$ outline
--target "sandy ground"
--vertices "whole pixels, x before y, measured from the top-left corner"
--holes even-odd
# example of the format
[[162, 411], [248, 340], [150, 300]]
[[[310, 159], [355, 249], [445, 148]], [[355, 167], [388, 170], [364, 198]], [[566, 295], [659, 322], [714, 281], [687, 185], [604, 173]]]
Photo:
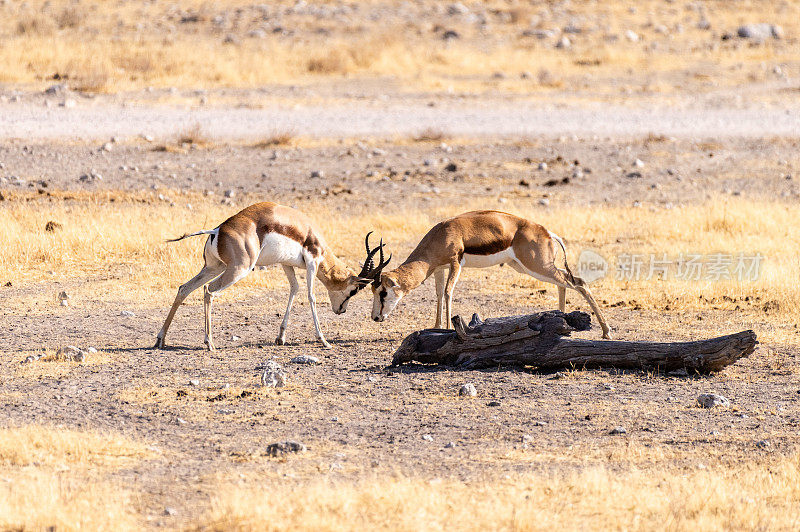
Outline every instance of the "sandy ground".
[[[589, 93], [574, 99], [517, 97], [429, 96], [372, 90], [344, 98], [319, 97], [312, 89], [299, 89], [290, 95], [251, 91], [238, 92], [237, 97], [249, 101], [247, 108], [224, 106], [200, 106], [190, 92], [170, 97], [183, 100], [183, 105], [142, 105], [138, 98], [106, 97], [93, 98], [67, 97], [76, 107], [59, 107], [65, 99], [34, 95], [15, 103], [0, 104], [0, 139], [101, 139], [142, 136], [169, 137], [198, 123], [210, 138], [252, 140], [287, 131], [301, 136], [329, 138], [373, 136], [410, 136], [431, 128], [456, 136], [481, 137], [506, 137], [578, 135], [585, 139], [594, 136], [628, 137], [655, 134], [684, 137], [751, 137], [800, 135], [800, 108], [792, 95], [797, 89], [792, 83], [763, 84], [743, 94], [720, 90], [688, 97], [663, 98], [637, 95], [615, 99], [611, 104], [602, 96]], [[769, 94], [781, 96], [778, 103], [765, 99]]]

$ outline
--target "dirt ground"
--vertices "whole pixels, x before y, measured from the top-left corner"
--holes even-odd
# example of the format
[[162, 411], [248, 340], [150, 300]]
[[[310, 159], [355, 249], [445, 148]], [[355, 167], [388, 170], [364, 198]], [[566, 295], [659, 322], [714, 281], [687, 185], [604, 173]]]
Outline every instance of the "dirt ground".
[[[220, 478], [277, 482], [321, 478], [352, 480], [390, 474], [475, 481], [504, 474], [571, 470], [591, 460], [612, 466], [695, 468], [795, 453], [800, 420], [797, 325], [751, 312], [739, 313], [702, 306], [692, 312], [640, 310], [604, 298], [602, 282], [594, 289], [619, 340], [685, 340], [743, 330], [784, 330], [789, 342], [760, 344], [754, 354], [717, 375], [678, 377], [646, 372], [575, 369], [553, 374], [517, 368], [465, 372], [417, 365], [389, 369], [392, 354], [406, 333], [432, 325], [435, 306], [432, 282], [411, 293], [385, 324], [370, 322], [371, 296], [359, 295], [344, 315], [334, 316], [321, 289], [318, 300], [324, 330], [334, 349], [324, 351], [314, 340], [307, 302], [299, 296], [285, 346], [272, 345], [288, 295], [286, 288], [231, 290], [216, 300], [213, 319], [217, 351], [209, 353], [202, 346], [202, 303], [196, 294], [179, 310], [163, 351], [151, 348], [174, 293], [115, 298], [84, 296], [67, 307], [40, 303], [62, 290], [73, 294], [100, 278], [21, 282], [9, 271], [0, 292], [0, 425], [39, 423], [120, 433], [155, 447], [157, 456], [103, 475], [140, 493], [134, 504], [150, 526], [190, 527], [217, 491]], [[143, 205], [199, 201], [222, 204], [230, 212], [260, 199], [345, 213], [357, 202], [391, 214], [479, 202], [500, 209], [506, 201], [529, 202], [544, 213], [570, 206], [598, 205], [666, 209], [685, 204], [704, 204], [712, 195], [792, 202], [798, 197], [796, 138], [700, 140], [649, 136], [640, 138], [585, 141], [542, 137], [524, 140], [423, 141], [383, 139], [317, 141], [264, 148], [218, 141], [203, 147], [129, 141], [99, 152], [97, 144], [7, 141], [0, 148], [4, 174], [22, 177], [24, 184], [3, 183], [3, 209], [16, 202], [67, 204], [87, 196], [104, 205], [120, 194], [139, 194]], [[496, 275], [508, 280], [517, 273], [495, 269], [465, 271], [455, 295], [455, 312], [467, 315], [478, 310], [484, 317], [519, 314], [555, 307], [555, 290], [541, 286], [510, 298], [491, 289]], [[103, 356], [98, 363], [21, 362], [29, 353], [68, 344], [97, 348]], [[289, 385], [275, 390], [260, 387], [257, 365], [271, 359], [286, 366]], [[309, 451], [283, 460], [267, 457], [266, 445], [289, 438], [305, 443]], [[695, 404], [698, 393], [717, 392], [731, 399], [732, 408], [705, 410]], [[400, 260], [421, 235], [389, 244]], [[289, 364], [301, 353], [321, 357], [320, 366]], [[458, 388], [469, 381], [478, 388], [477, 398], [458, 397]], [[174, 217], [174, 235], [196, 229]], [[571, 294], [567, 308], [588, 309]], [[93, 172], [103, 178], [84, 181], [79, 176]], [[577, 337], [600, 338], [596, 328]], [[580, 235], [566, 235], [567, 241], [583, 242]], [[610, 434], [615, 427], [625, 427], [626, 434]]]

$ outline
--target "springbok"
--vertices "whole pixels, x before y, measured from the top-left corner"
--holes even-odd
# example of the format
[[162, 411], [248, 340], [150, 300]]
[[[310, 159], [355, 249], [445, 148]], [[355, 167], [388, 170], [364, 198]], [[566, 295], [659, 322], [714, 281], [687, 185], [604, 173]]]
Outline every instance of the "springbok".
[[[573, 275], [567, 263], [565, 247], [561, 238], [538, 224], [514, 215], [497, 211], [474, 211], [462, 214], [439, 223], [430, 230], [402, 264], [393, 270], [376, 277], [372, 285], [374, 296], [372, 319], [379, 322], [385, 320], [405, 294], [417, 287], [433, 273], [435, 277], [437, 299], [436, 328], [450, 327], [452, 294], [462, 268], [480, 268], [507, 263], [517, 271], [558, 286], [559, 310], [565, 311], [566, 288], [574, 289], [585, 298], [601, 325], [603, 338], [610, 338], [610, 330], [598, 306], [583, 280]], [[554, 242], [558, 242], [564, 254], [565, 271], [555, 266], [556, 250]], [[446, 308], [446, 319], [442, 315], [443, 304]], [[445, 268], [450, 271], [445, 280]]]
[[[214, 229], [187, 234], [167, 242], [205, 234], [209, 235], [203, 250], [205, 264], [199, 273], [179, 288], [175, 300], [157, 337], [155, 348], [163, 348], [166, 334], [177, 310], [186, 297], [199, 287], [204, 286], [205, 342], [209, 350], [213, 350], [210, 316], [213, 298], [222, 291], [246, 276], [258, 266], [281, 264], [290, 285], [288, 304], [275, 343], [283, 346], [292, 304], [299, 289], [294, 268], [305, 268], [309, 303], [317, 337], [325, 348], [330, 347], [320, 328], [313, 287], [314, 278], [318, 277], [328, 291], [334, 314], [345, 313], [348, 300], [376, 278], [391, 259], [383, 261], [383, 242], [371, 251], [369, 245], [370, 232], [366, 237], [367, 258], [361, 271], [356, 274], [337, 258], [305, 214], [295, 209], [270, 202], [264, 202], [251, 205], [229, 218]], [[379, 267], [374, 266], [373, 257], [380, 251]]]

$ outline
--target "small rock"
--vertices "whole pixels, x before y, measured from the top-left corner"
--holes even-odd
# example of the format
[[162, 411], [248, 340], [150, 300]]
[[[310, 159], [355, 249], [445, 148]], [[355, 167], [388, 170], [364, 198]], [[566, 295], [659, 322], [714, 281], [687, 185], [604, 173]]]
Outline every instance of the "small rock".
[[703, 408], [711, 408], [719, 406], [727, 407], [730, 406], [730, 401], [723, 396], [712, 393], [707, 394], [700, 394], [697, 398], [697, 404]]
[[548, 169], [548, 166], [546, 162], [540, 162], [538, 166], [538, 170], [545, 171]]
[[285, 455], [289, 453], [298, 453], [306, 451], [306, 446], [300, 442], [289, 440], [268, 445], [266, 449], [266, 455], [273, 457], [277, 457]]
[[271, 360], [257, 367], [257, 369], [262, 369], [261, 382], [262, 386], [269, 387], [284, 387], [286, 383], [286, 375], [284, 369], [276, 362]]
[[224, 192], [224, 197], [227, 198], [231, 198], [235, 197], [235, 192], [233, 189], [229, 189]]
[[532, 435], [526, 434], [524, 435], [523, 435], [521, 439], [522, 443], [527, 443], [525, 444], [531, 443], [534, 441], [534, 437]]
[[445, 444], [444, 448], [453, 448], [455, 447], [455, 443], [451, 441], [446, 444]]
[[72, 108], [76, 107], [76, 101], [72, 99], [66, 99], [59, 103], [60, 108], [61, 107], [68, 108]]
[[619, 426], [617, 427], [616, 427], [610, 431], [610, 434], [615, 435], [621, 434], [625, 434], [627, 433], [627, 429], [625, 427]]
[[320, 170], [313, 170], [315, 171], [311, 171], [310, 176], [312, 178], [323, 178], [324, 176], [324, 172]]
[[300, 364], [321, 364], [319, 358], [309, 355], [300, 355], [295, 357], [290, 360], [291, 363]]
[[469, 14], [469, 9], [465, 5], [459, 2], [460, 3], [454, 3], [449, 5], [447, 9], [447, 13], [452, 16], [455, 15], [460, 15]]
[[33, 362], [42, 358], [42, 355], [29, 355], [20, 363], [25, 364]]
[[65, 291], [61, 291], [58, 295], [57, 297], [58, 301], [59, 299], [60, 305], [65, 307], [69, 305], [68, 301], [70, 297], [69, 296]]
[[113, 144], [110, 142], [106, 142], [100, 147], [100, 151], [110, 152], [113, 148]]
[[125, 317], [134, 317], [136, 316], [134, 312], [126, 310], [124, 310], [120, 312], [120, 316]]
[[571, 42], [569, 38], [565, 36], [561, 36], [563, 37], [556, 43], [555, 47], [558, 49], [567, 49], [571, 47]]
[[69, 92], [68, 87], [64, 84], [54, 84], [47, 88], [44, 92], [46, 95], [50, 95], [63, 96]]
[[152, 135], [146, 134], [148, 135], [143, 135], [142, 139], [143, 138], [146, 142], [152, 142], [154, 141], [154, 137]]
[[164, 510], [164, 514], [168, 516], [173, 516], [177, 515], [177, 510], [171, 507], [166, 507]]
[[63, 359], [69, 361], [82, 362], [86, 359], [86, 354], [80, 349], [78, 347], [69, 345], [61, 348], [57, 351], [56, 355], [57, 359]]
[[545, 198], [542, 198], [538, 200], [538, 204], [544, 206], [548, 206], [549, 204], [549, 199]]
[[487, 406], [494, 407], [501, 406], [501, 402], [499, 401], [494, 400], [487, 403]]
[[630, 172], [626, 174], [625, 177], [631, 179], [637, 179], [642, 178], [642, 176], [641, 172]]
[[89, 347], [87, 350], [88, 353], [90, 354], [94, 354], [98, 353], [98, 351], [97, 349], [93, 347]]
[[624, 33], [626, 39], [630, 41], [631, 42], [638, 42], [640, 38], [638, 34], [631, 30], [626, 30]]
[[760, 40], [765, 40], [770, 38], [779, 39], [783, 38], [783, 30], [781, 26], [774, 25], [767, 23], [759, 23], [757, 24], [749, 24], [741, 26], [737, 29], [737, 35], [741, 38]]
[[197, 379], [190, 379], [187, 383], [191, 386], [198, 386], [200, 385], [200, 381]]
[[633, 163], [633, 166], [639, 168], [643, 168], [645, 165], [645, 163], [641, 160], [637, 158]]
[[456, 164], [452, 162], [450, 162], [450, 163], [446, 165], [444, 169], [449, 172], [453, 172], [457, 171], [458, 168]]
[[771, 447], [771, 443], [767, 440], [761, 440], [756, 443], [756, 447], [762, 449], [767, 449]]
[[426, 441], [433, 441], [433, 437], [429, 434], [426, 434], [422, 436], [422, 439]]
[[478, 394], [476, 388], [473, 383], [468, 383], [461, 386], [459, 390], [459, 396], [465, 396], [474, 397]]
[[536, 421], [532, 424], [535, 426], [545, 426], [549, 423], [542, 421]]

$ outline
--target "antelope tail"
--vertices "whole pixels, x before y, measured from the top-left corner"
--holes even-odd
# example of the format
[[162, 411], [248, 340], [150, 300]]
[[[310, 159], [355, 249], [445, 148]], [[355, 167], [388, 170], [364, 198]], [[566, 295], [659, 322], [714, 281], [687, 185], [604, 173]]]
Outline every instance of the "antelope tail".
[[173, 239], [169, 239], [165, 242], [176, 242], [190, 237], [199, 236], [205, 234], [215, 234], [217, 231], [217, 229], [210, 230], [203, 230], [193, 233], [185, 233], [180, 237]]
[[564, 263], [565, 269], [570, 279], [573, 284], [575, 283], [575, 278], [568, 264], [565, 246], [562, 239], [557, 235], [553, 233], [548, 231], [552, 239], [558, 242], [561, 247], [564, 254]]

